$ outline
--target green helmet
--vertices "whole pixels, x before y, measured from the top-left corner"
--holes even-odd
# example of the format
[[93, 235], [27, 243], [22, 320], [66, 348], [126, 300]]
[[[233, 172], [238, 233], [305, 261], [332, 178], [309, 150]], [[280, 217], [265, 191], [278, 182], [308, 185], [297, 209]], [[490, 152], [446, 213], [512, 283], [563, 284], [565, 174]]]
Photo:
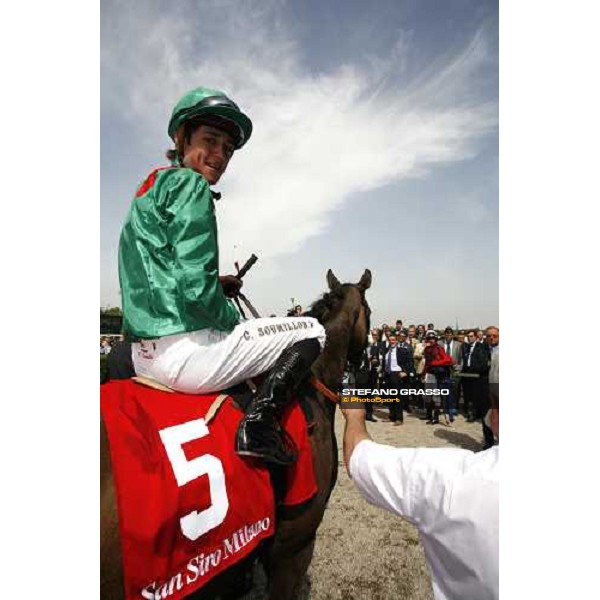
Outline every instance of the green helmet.
[[168, 132], [170, 138], [175, 140], [175, 134], [180, 125], [190, 119], [202, 116], [215, 115], [231, 123], [239, 134], [236, 141], [236, 149], [241, 148], [250, 138], [252, 131], [252, 122], [239, 108], [235, 103], [219, 90], [199, 87], [185, 94], [174, 107], [169, 123]]

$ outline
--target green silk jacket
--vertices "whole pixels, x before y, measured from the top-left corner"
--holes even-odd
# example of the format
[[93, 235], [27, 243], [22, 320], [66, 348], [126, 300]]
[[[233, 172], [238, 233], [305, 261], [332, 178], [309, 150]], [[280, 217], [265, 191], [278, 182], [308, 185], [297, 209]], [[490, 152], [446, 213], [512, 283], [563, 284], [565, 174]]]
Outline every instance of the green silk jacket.
[[188, 168], [169, 167], [153, 171], [139, 188], [132, 204], [121, 233], [119, 248], [119, 269], [123, 314], [123, 330], [129, 338], [150, 339], [185, 332], [211, 328], [223, 331], [231, 331], [239, 321], [239, 315], [233, 304], [226, 298], [219, 280], [217, 227], [213, 201], [208, 182], [198, 173]]

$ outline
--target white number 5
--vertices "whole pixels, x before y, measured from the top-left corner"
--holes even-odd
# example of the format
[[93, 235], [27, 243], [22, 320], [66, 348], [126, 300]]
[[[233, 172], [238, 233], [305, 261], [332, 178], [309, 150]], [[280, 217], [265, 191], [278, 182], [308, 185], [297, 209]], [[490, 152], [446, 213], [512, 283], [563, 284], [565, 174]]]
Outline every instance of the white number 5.
[[179, 488], [203, 475], [208, 475], [211, 501], [210, 507], [201, 511], [192, 511], [180, 519], [180, 524], [183, 535], [190, 540], [194, 541], [223, 522], [227, 513], [229, 505], [225, 484], [225, 475], [221, 461], [215, 456], [206, 454], [188, 461], [181, 445], [190, 441], [201, 438], [210, 434], [203, 418], [163, 429], [159, 433], [172, 467]]

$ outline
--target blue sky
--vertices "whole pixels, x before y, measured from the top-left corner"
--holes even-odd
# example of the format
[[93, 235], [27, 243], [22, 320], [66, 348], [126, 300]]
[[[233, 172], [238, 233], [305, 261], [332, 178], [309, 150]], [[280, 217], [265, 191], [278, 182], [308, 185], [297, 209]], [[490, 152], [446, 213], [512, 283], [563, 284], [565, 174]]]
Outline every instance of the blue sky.
[[325, 272], [331, 267], [341, 281], [357, 281], [367, 266], [373, 273], [373, 286], [368, 295], [375, 321], [433, 322], [437, 325], [483, 326], [498, 322], [498, 8], [496, 2], [454, 0], [447, 4], [428, 0], [357, 2], [208, 1], [152, 2], [102, 0], [101, 11], [101, 305], [119, 305], [117, 266], [118, 234], [135, 190], [150, 169], [165, 164], [164, 153], [171, 145], [165, 130], [172, 106], [186, 90], [202, 85], [223, 89], [249, 114], [254, 124], [253, 138], [233, 159], [217, 188], [224, 196], [217, 205], [222, 272], [231, 272], [234, 259], [242, 262], [254, 252], [260, 260], [247, 277], [244, 290], [262, 314], [283, 314], [292, 300], [306, 306], [325, 290]]

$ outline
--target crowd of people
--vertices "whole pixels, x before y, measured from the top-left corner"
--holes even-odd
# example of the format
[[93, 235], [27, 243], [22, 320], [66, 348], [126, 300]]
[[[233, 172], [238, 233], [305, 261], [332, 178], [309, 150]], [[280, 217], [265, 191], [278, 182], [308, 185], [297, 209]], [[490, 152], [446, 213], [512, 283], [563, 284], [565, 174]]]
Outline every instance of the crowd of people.
[[108, 355], [116, 344], [124, 340], [124, 336], [121, 334], [117, 335], [102, 335], [100, 338], [100, 355]]
[[[393, 327], [385, 323], [371, 330], [360, 368], [356, 371], [348, 374], [348, 382], [363, 388], [378, 389], [385, 388], [416, 390], [430, 388], [446, 390], [447, 395], [425, 396], [417, 394], [402, 396], [396, 402], [384, 404], [389, 408], [389, 421], [398, 426], [404, 423], [404, 413], [419, 413], [428, 426], [440, 424], [440, 417], [444, 418], [447, 425], [451, 425], [461, 413], [468, 422], [481, 421], [484, 440], [483, 449], [494, 446], [495, 440], [486, 418], [492, 400], [498, 396], [499, 373], [499, 327], [491, 326], [483, 330], [478, 328], [454, 331], [449, 325], [440, 335], [436, 330], [433, 323], [404, 326], [399, 319]], [[108, 355], [117, 344], [123, 341], [123, 335], [103, 335], [100, 339], [100, 355]], [[373, 413], [373, 404], [369, 402], [366, 406], [366, 421], [378, 422]], [[298, 304], [288, 311], [287, 316], [299, 316], [303, 314], [303, 308]]]
[[[456, 331], [447, 326], [440, 335], [436, 330], [433, 323], [413, 325], [404, 328], [400, 319], [394, 327], [384, 324], [379, 328], [372, 329], [360, 368], [354, 375], [357, 386], [373, 389], [386, 388], [416, 390], [427, 388], [445, 390], [445, 395], [429, 396], [414, 394], [399, 397], [399, 401], [389, 404], [389, 420], [396, 425], [403, 424], [404, 412], [423, 409], [426, 424], [437, 425], [442, 414], [450, 426], [461, 411], [468, 422], [481, 421], [484, 440], [483, 450], [494, 446], [494, 436], [486, 419], [491, 397], [497, 399], [499, 379], [499, 329], [495, 325], [482, 330], [478, 328]], [[366, 420], [376, 422], [373, 412], [373, 404], [366, 406]]]

